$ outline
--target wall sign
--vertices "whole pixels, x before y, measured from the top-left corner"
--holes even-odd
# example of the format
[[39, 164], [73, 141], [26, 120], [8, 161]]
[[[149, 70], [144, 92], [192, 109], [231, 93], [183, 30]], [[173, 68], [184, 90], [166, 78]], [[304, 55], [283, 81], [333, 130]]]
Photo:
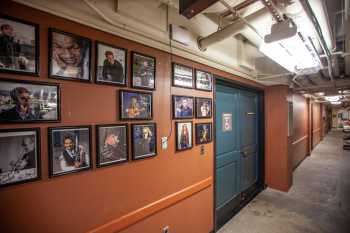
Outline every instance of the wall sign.
[[232, 113], [223, 113], [222, 116], [222, 130], [223, 132], [232, 131]]

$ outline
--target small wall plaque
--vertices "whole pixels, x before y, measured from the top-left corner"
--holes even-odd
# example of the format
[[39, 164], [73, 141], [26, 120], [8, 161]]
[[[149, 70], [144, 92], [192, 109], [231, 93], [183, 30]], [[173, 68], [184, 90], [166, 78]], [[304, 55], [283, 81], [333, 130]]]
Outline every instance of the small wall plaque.
[[232, 131], [232, 113], [223, 113], [222, 116], [222, 130], [223, 132]]

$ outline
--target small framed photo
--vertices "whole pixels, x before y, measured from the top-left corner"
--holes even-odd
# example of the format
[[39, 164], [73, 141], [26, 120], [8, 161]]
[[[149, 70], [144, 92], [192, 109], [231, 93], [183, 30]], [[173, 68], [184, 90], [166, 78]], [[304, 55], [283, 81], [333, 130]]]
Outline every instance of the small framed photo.
[[15, 123], [56, 122], [60, 121], [60, 90], [58, 84], [24, 81], [17, 81], [5, 79], [0, 79], [0, 123]]
[[176, 122], [176, 151], [180, 151], [190, 149], [193, 147], [192, 125], [192, 122]]
[[210, 98], [200, 98], [196, 97], [195, 99], [196, 103], [196, 117], [199, 118], [211, 118], [212, 116], [212, 99]]
[[212, 141], [212, 123], [198, 123], [195, 125], [196, 139], [196, 144], [203, 144], [208, 143]]
[[96, 136], [97, 134], [96, 140], [97, 158], [96, 163], [97, 167], [101, 167], [105, 166], [124, 162], [128, 161], [128, 132], [126, 124], [121, 124], [117, 125], [96, 125]]
[[0, 26], [1, 30], [0, 39], [0, 72], [16, 73], [32, 75], [39, 76], [39, 26], [36, 24], [28, 22], [15, 18], [3, 15], [0, 15]]
[[0, 187], [14, 184], [27, 182], [40, 179], [41, 176], [40, 171], [40, 128], [31, 128], [29, 129], [1, 129], [0, 132]]
[[196, 89], [207, 91], [212, 91], [213, 77], [214, 76], [210, 73], [202, 71], [197, 69], [196, 72]]
[[173, 86], [175, 86], [187, 88], [193, 88], [194, 86], [193, 69], [190, 67], [183, 65], [175, 63], [173, 63], [172, 66], [172, 82]]
[[156, 128], [156, 124], [154, 123], [146, 123], [144, 124], [132, 124], [132, 145], [133, 157], [132, 155], [133, 160], [141, 159], [156, 156], [157, 152], [157, 145]]
[[90, 75], [91, 53], [91, 40], [87, 38], [70, 33], [50, 28], [49, 31], [49, 76], [53, 78], [90, 82]]
[[194, 116], [194, 98], [189, 96], [181, 96], [173, 95], [173, 115], [174, 119], [178, 119], [193, 118]]
[[91, 168], [91, 131], [90, 126], [80, 126], [76, 127], [67, 127], [49, 128], [49, 173], [50, 177], [54, 177], [84, 170]]
[[105, 44], [101, 42], [96, 42], [96, 82], [99, 83], [126, 86], [126, 68], [127, 64], [126, 61], [127, 54], [127, 50], [125, 49], [110, 45]]
[[123, 120], [129, 120], [133, 119], [138, 120], [151, 120], [152, 118], [153, 107], [152, 106], [153, 102], [152, 97], [152, 93], [135, 91], [130, 91], [120, 90], [120, 119]]
[[134, 52], [132, 52], [132, 87], [137, 88], [154, 90], [155, 89], [156, 67], [156, 59], [153, 57]]

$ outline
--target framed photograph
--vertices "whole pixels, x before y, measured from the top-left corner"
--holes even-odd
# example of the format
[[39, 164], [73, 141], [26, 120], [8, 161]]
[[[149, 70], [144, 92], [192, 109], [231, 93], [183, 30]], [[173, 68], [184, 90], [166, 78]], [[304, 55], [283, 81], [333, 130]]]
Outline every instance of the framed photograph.
[[28, 22], [15, 18], [3, 15], [0, 15], [0, 26], [1, 30], [0, 39], [0, 72], [16, 73], [32, 75], [39, 76], [39, 26], [36, 24]]
[[40, 179], [41, 175], [40, 170], [40, 128], [31, 128], [29, 129], [1, 129], [0, 132], [0, 187], [4, 186], [36, 180]]
[[190, 149], [193, 147], [192, 125], [192, 122], [176, 122], [176, 151], [180, 151]]
[[212, 141], [212, 123], [197, 123], [196, 125], [195, 123], [196, 140], [195, 138], [196, 144], [203, 144], [208, 143]]
[[125, 49], [110, 45], [105, 44], [101, 42], [96, 42], [96, 82], [99, 83], [126, 86], [126, 68], [127, 64], [126, 60], [127, 54], [127, 50]]
[[137, 88], [154, 90], [155, 88], [156, 66], [156, 59], [153, 57], [134, 52], [132, 52], [132, 87]]
[[175, 63], [173, 63], [172, 66], [172, 82], [173, 86], [175, 86], [187, 88], [193, 88], [194, 86], [193, 69], [190, 67], [183, 65]]
[[59, 85], [57, 84], [23, 81], [17, 81], [5, 79], [0, 79], [0, 123], [13, 123], [56, 122], [60, 121], [60, 92]]
[[61, 31], [56, 29], [50, 28], [49, 31], [49, 76], [53, 78], [90, 82], [90, 75], [91, 53], [91, 43], [90, 39], [84, 37]]
[[174, 119], [178, 119], [193, 118], [194, 116], [194, 97], [186, 96], [181, 96], [173, 95], [173, 115]]
[[132, 159], [134, 160], [146, 158], [156, 156], [157, 152], [157, 147], [156, 128], [156, 124], [154, 123], [146, 123], [144, 124], [132, 124]]
[[50, 177], [54, 177], [84, 170], [91, 168], [91, 131], [90, 126], [80, 126], [76, 127], [69, 127], [49, 128], [49, 173]]
[[210, 73], [202, 71], [197, 69], [196, 72], [196, 89], [207, 91], [212, 91], [213, 77], [214, 76]]
[[151, 120], [153, 113], [152, 115], [153, 110], [152, 103], [153, 102], [152, 97], [152, 93], [134, 91], [130, 91], [120, 90], [120, 119], [123, 120], [129, 120], [133, 119], [138, 120]]
[[124, 162], [128, 161], [128, 132], [126, 124], [122, 124], [118, 125], [96, 125], [96, 142], [97, 158], [96, 163], [97, 167], [101, 167], [105, 166]]
[[196, 117], [199, 118], [211, 118], [212, 116], [212, 99], [210, 98], [200, 98], [196, 97], [195, 99], [196, 103]]

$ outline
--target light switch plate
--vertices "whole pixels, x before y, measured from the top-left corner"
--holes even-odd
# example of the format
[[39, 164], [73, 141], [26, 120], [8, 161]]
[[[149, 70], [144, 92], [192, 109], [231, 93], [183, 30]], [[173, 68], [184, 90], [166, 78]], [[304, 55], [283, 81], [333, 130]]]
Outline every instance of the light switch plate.
[[162, 137], [161, 140], [162, 149], [165, 150], [168, 148], [168, 138], [166, 137]]

